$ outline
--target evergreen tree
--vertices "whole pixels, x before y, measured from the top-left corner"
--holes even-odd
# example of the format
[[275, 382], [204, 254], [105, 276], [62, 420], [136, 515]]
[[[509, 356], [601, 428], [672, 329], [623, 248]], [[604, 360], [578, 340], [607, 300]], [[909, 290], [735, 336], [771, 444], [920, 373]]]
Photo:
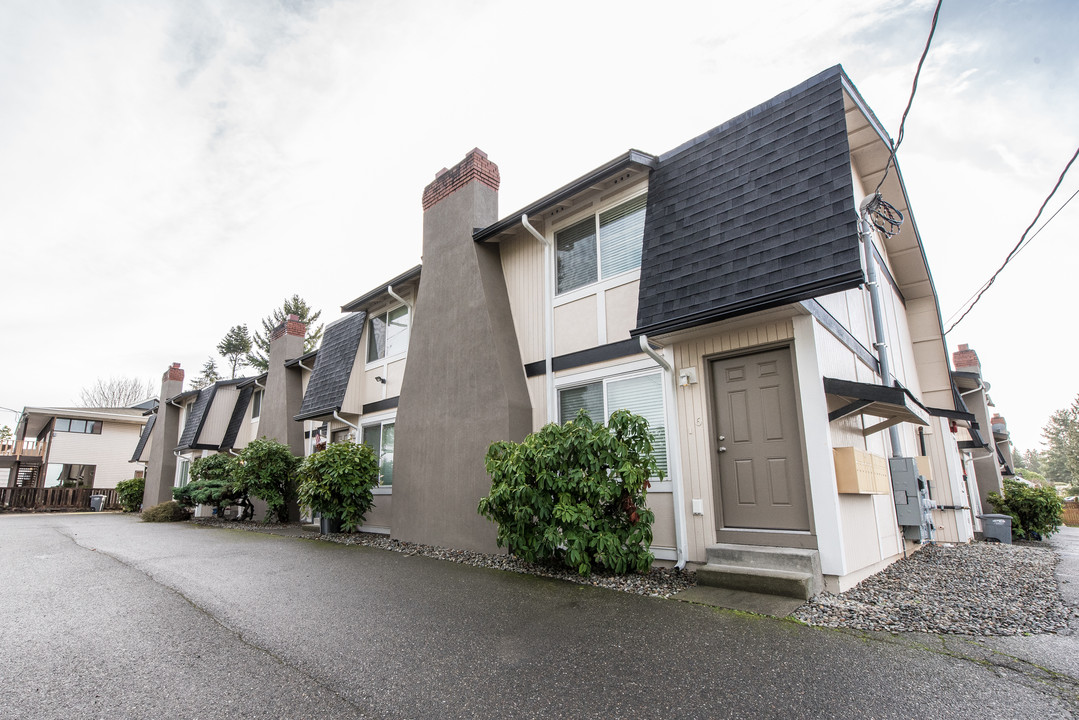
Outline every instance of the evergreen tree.
[[238, 369], [249, 363], [247, 359], [252, 349], [252, 342], [246, 324], [233, 326], [217, 346], [218, 352], [227, 359], [231, 366], [231, 377], [235, 379]]
[[192, 380], [191, 385], [192, 389], [201, 389], [210, 385], [221, 379], [213, 357], [209, 357], [201, 370], [201, 375]]
[[269, 366], [268, 356], [271, 335], [274, 329], [288, 318], [290, 314], [295, 314], [307, 327], [304, 344], [304, 352], [308, 352], [316, 348], [322, 336], [324, 325], [316, 324], [322, 311], [314, 311], [299, 295], [295, 294], [290, 298], [286, 298], [281, 307], [276, 309], [262, 320], [262, 333], [256, 331], [252, 339], [253, 348], [246, 358], [246, 363], [262, 372], [267, 371]]
[[1079, 485], [1079, 397], [1068, 407], [1055, 411], [1041, 432], [1048, 446], [1041, 467], [1042, 474], [1053, 483], [1064, 483], [1070, 485]]

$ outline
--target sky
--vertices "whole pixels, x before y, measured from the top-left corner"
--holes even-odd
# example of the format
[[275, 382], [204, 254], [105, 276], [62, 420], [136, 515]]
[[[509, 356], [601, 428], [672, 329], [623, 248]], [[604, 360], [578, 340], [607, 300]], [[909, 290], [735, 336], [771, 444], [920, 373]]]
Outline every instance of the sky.
[[[458, 2], [247, 0], [5, 0], [0, 6], [0, 394], [0, 425], [15, 423], [13, 408], [76, 405], [81, 389], [104, 377], [138, 377], [158, 386], [166, 366], [179, 361], [192, 379], [232, 325], [245, 323], [252, 329], [287, 297], [298, 293], [332, 322], [344, 304], [421, 261], [422, 188], [477, 145], [501, 168], [500, 215], [506, 215], [632, 148], [658, 155], [838, 63], [843, 67], [894, 139], [934, 11], [929, 0], [777, 2]], [[1031, 220], [1079, 144], [1079, 2], [946, 0], [897, 154], [946, 322], [998, 267]], [[946, 337], [951, 352], [965, 342], [978, 352], [992, 397], [1019, 448], [1035, 447], [1049, 414], [1079, 396], [1079, 336], [1074, 332], [1078, 201], [1069, 205], [1016, 257], [969, 316]], [[1079, 189], [1079, 166], [1066, 177], [1043, 221]]]

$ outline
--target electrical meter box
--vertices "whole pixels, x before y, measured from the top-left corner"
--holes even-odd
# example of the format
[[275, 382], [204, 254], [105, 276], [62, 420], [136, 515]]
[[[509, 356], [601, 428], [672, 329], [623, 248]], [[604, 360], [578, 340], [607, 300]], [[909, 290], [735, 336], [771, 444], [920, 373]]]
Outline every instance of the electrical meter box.
[[929, 496], [929, 488], [927, 480], [920, 474], [915, 459], [909, 457], [889, 458], [889, 468], [898, 524], [903, 527], [905, 538], [916, 542], [933, 541], [935, 534], [932, 519], [933, 503]]

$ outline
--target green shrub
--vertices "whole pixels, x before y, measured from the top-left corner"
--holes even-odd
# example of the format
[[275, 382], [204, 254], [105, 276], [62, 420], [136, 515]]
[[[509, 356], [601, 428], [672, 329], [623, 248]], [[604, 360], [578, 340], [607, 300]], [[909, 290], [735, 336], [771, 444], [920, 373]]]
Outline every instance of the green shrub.
[[118, 500], [124, 512], [129, 513], [136, 512], [140, 509], [142, 504], [145, 486], [145, 478], [133, 478], [131, 479], [118, 482], [116, 486]]
[[166, 501], [143, 511], [140, 516], [144, 522], [172, 522], [181, 521], [189, 519], [191, 515], [189, 511], [174, 501]]
[[1048, 536], [1057, 531], [1063, 523], [1063, 507], [1061, 499], [1051, 487], [1030, 487], [1011, 478], [1004, 478], [1004, 496], [994, 492], [988, 495], [989, 502], [997, 513], [1006, 514], [1012, 516], [1012, 531], [1014, 536], [1023, 539], [1037, 539], [1042, 536]]
[[265, 522], [274, 519], [283, 523], [288, 522], [290, 507], [296, 506], [295, 487], [295, 475], [300, 459], [292, 455], [287, 445], [264, 437], [253, 441], [239, 453], [233, 464], [233, 476], [250, 495], [262, 499], [268, 506]]
[[298, 470], [299, 483], [297, 495], [300, 504], [324, 515], [341, 521], [342, 529], [351, 532], [363, 524], [366, 514], [373, 504], [372, 488], [378, 484], [379, 459], [367, 445], [346, 442], [332, 444], [304, 459]]
[[225, 509], [236, 504], [244, 509], [239, 519], [246, 519], [251, 516], [253, 509], [248, 496], [247, 488], [240, 482], [234, 479], [235, 460], [228, 455], [217, 454], [193, 460], [189, 473], [192, 481], [182, 488], [173, 488], [174, 499], [182, 505], [192, 508], [199, 504], [215, 506], [218, 518], [223, 518]]
[[654, 559], [650, 551], [654, 513], [644, 505], [650, 477], [662, 477], [653, 455], [652, 439], [645, 419], [626, 411], [615, 411], [606, 426], [594, 423], [582, 409], [574, 420], [561, 426], [549, 424], [520, 443], [498, 442], [491, 445], [486, 456], [486, 468], [492, 479], [491, 493], [479, 501], [478, 512], [498, 524], [497, 543], [525, 561], [554, 561], [585, 575], [595, 566], [621, 573], [631, 571], [646, 572]]

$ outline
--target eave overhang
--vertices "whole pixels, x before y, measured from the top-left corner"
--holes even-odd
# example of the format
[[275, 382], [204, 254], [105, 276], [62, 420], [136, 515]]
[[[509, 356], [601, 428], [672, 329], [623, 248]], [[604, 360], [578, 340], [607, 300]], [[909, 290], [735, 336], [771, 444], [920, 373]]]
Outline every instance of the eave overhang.
[[531, 204], [508, 215], [490, 226], [476, 230], [473, 234], [474, 241], [481, 242], [497, 240], [499, 235], [515, 229], [520, 223], [522, 215], [535, 216], [585, 191], [619, 173], [632, 168], [647, 172], [653, 170], [659, 161], [657, 157], [640, 151], [631, 149], [622, 155], [574, 180]]

